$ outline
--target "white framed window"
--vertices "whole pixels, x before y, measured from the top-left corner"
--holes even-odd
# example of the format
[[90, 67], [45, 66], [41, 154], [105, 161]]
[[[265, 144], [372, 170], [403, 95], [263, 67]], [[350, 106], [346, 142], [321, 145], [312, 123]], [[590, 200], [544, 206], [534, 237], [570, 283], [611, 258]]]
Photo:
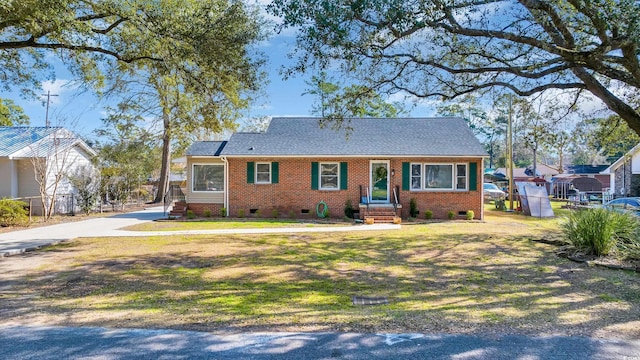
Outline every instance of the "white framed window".
[[192, 185], [193, 192], [207, 192], [224, 191], [224, 165], [212, 164], [193, 164], [192, 169], [193, 178]]
[[339, 163], [320, 163], [319, 175], [320, 177], [319, 182], [321, 190], [339, 190], [339, 182], [340, 176], [339, 171], [340, 168]]
[[451, 164], [435, 163], [412, 163], [410, 166], [410, 190], [417, 191], [423, 190], [426, 191], [449, 191], [453, 190], [460, 191], [468, 189], [468, 164], [464, 163]]
[[256, 166], [255, 171], [255, 183], [260, 184], [264, 184], [271, 183], [271, 176], [272, 172], [271, 169], [271, 164], [270, 162], [267, 162], [263, 163], [256, 163], [255, 166]]
[[424, 188], [427, 190], [449, 190], [453, 189], [453, 164], [424, 164]]
[[456, 190], [464, 190], [468, 189], [467, 164], [456, 164]]
[[412, 163], [410, 168], [411, 174], [411, 190], [421, 190], [423, 181], [422, 180], [422, 164], [416, 163]]

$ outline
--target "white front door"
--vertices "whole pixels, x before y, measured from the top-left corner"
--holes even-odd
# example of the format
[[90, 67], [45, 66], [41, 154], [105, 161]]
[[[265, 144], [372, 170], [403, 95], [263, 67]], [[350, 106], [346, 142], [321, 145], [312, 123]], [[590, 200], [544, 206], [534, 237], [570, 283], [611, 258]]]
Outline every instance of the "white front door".
[[370, 194], [371, 202], [384, 203], [389, 203], [389, 161], [383, 160], [372, 160], [370, 163]]

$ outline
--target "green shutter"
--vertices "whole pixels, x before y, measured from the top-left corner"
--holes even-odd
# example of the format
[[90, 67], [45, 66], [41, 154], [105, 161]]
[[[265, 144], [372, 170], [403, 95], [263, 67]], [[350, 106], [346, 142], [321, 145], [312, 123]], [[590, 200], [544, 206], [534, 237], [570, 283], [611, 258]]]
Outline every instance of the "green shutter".
[[319, 166], [318, 162], [312, 162], [311, 165], [311, 189], [314, 190], [318, 190], [319, 174]]
[[410, 163], [408, 162], [403, 162], [402, 165], [402, 190], [406, 191], [410, 190]]
[[252, 184], [255, 182], [255, 163], [253, 162], [247, 162], [247, 183]]
[[348, 188], [348, 167], [347, 162], [341, 162], [340, 165], [340, 189], [345, 190]]
[[273, 184], [275, 184], [279, 182], [279, 163], [277, 162], [272, 162], [271, 167], [272, 174], [271, 175], [271, 179]]
[[469, 190], [472, 191], [476, 191], [477, 189], [477, 163], [475, 162], [471, 162], [473, 163], [469, 163]]

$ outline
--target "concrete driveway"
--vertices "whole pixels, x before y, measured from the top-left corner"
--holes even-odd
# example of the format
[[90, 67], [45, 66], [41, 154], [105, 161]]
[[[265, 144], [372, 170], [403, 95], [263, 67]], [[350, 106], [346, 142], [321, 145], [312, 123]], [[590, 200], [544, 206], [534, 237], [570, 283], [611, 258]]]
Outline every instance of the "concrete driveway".
[[129, 226], [164, 218], [163, 206], [155, 206], [144, 210], [105, 217], [71, 222], [16, 231], [0, 234], [0, 257], [12, 255], [37, 249], [41, 247], [58, 243], [80, 237], [146, 236], [187, 235], [210, 234], [275, 233], [328, 232], [387, 230], [400, 229], [401, 225], [387, 224], [361, 225], [354, 225], [323, 227], [316, 227], [241, 229], [201, 230], [173, 231], [129, 231], [120, 229]]

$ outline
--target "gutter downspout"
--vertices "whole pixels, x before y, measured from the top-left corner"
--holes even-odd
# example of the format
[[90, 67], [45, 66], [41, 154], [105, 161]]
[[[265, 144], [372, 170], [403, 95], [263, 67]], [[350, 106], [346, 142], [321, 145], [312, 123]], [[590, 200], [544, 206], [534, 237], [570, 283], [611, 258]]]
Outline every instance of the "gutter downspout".
[[221, 156], [221, 160], [223, 161], [224, 165], [224, 196], [223, 205], [226, 210], [226, 217], [230, 216], [229, 215], [229, 208], [228, 204], [229, 202], [228, 171], [228, 162], [226, 156]]

